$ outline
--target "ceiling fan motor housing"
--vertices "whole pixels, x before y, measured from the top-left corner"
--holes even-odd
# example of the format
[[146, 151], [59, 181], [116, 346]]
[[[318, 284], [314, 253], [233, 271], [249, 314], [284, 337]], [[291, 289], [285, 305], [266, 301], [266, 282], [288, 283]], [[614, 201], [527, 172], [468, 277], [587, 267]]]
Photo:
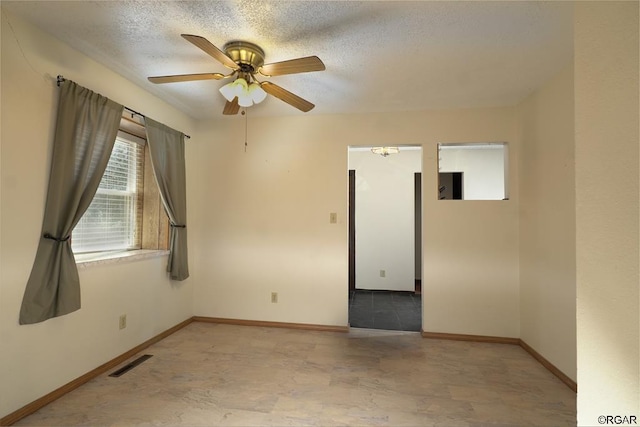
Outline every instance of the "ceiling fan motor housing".
[[240, 71], [244, 73], [255, 73], [264, 63], [264, 51], [258, 46], [252, 43], [243, 41], [232, 41], [225, 44], [223, 48], [224, 52], [240, 67]]

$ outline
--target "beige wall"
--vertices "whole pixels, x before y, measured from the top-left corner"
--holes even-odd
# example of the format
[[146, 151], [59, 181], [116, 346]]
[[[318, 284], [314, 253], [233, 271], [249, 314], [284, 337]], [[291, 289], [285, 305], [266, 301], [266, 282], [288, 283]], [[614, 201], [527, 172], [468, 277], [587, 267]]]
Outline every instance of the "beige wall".
[[521, 338], [568, 376], [576, 381], [576, 348], [575, 209], [574, 115], [573, 66], [568, 67], [520, 105], [521, 119], [522, 150], [520, 158], [520, 298]]
[[598, 417], [602, 415], [640, 415], [640, 387], [639, 214], [639, 132], [638, 39], [639, 13], [638, 2], [578, 2], [575, 7], [575, 147], [576, 169], [576, 235], [578, 416], [580, 425], [598, 425]]
[[[400, 145], [423, 145], [424, 329], [428, 331], [518, 337], [519, 330], [517, 185], [510, 201], [437, 203], [437, 142], [513, 141], [511, 155], [518, 154], [514, 109], [506, 108], [432, 112], [415, 112], [342, 116], [296, 116], [273, 118], [249, 118], [249, 145], [244, 153], [244, 124], [242, 120], [225, 119], [201, 125], [195, 167], [199, 179], [191, 185], [191, 194], [204, 218], [193, 242], [199, 282], [195, 292], [195, 315], [346, 326], [348, 321], [347, 298], [347, 163], [349, 146], [385, 145], [390, 141]], [[329, 224], [329, 212], [338, 212], [338, 224]], [[279, 304], [270, 303], [271, 291], [279, 292]], [[515, 161], [510, 179], [517, 179]]]
[[[519, 337], [518, 209], [517, 158], [520, 151], [519, 140], [516, 134], [517, 121], [514, 108], [504, 108], [434, 113], [426, 116], [424, 125], [431, 136], [424, 149], [423, 170], [423, 302], [423, 327], [424, 331], [509, 337]], [[508, 143], [510, 156], [508, 176], [510, 201], [438, 201], [437, 166], [437, 143], [458, 143], [475, 141], [502, 141]]]
[[[110, 98], [187, 133], [192, 130], [192, 122], [186, 116], [117, 75], [14, 17], [2, 13], [1, 113], [0, 268], [0, 417], [12, 412], [191, 316], [192, 312], [192, 278], [179, 284], [170, 282], [165, 275], [166, 256], [147, 260], [114, 265], [99, 265], [80, 270], [82, 294], [82, 309], [69, 315], [34, 325], [18, 326], [18, 314], [24, 290], [36, 251], [45, 201], [58, 90], [55, 84], [55, 75], [60, 74]], [[128, 317], [128, 327], [121, 332], [118, 328], [118, 316], [125, 313]]]

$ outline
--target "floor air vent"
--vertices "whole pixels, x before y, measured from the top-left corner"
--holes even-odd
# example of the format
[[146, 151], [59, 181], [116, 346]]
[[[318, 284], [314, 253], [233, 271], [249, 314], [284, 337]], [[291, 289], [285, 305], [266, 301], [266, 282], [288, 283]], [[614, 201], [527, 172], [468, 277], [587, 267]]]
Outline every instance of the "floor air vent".
[[142, 356], [141, 356], [133, 361], [124, 366], [110, 374], [109, 377], [119, 377], [142, 363], [148, 359], [152, 357], [152, 355], [147, 354]]

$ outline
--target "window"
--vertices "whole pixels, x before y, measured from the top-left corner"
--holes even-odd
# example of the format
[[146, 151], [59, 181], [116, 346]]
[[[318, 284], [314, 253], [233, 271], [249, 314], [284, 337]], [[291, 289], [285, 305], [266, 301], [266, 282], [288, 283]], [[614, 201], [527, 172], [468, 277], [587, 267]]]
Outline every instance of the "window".
[[110, 159], [95, 196], [90, 206], [74, 229], [72, 237], [72, 250], [76, 253], [103, 251], [141, 249], [141, 230], [142, 210], [144, 146], [130, 138], [126, 138], [123, 133], [119, 133], [114, 145]]
[[112, 251], [125, 251], [141, 249], [166, 249], [168, 245], [168, 219], [162, 207], [159, 194], [152, 171], [149, 157], [146, 147], [144, 126], [138, 122], [123, 116], [122, 122], [107, 166], [93, 201], [72, 232], [71, 242], [73, 253], [78, 254], [98, 253]]

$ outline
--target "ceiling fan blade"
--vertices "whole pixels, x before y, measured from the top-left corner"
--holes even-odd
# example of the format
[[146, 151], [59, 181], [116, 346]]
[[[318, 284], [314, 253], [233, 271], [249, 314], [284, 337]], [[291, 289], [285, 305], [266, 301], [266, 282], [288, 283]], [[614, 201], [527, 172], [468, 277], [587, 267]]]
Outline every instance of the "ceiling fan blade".
[[206, 80], [219, 80], [225, 77], [225, 75], [218, 73], [202, 73], [200, 74], [190, 74], [178, 75], [160, 76], [148, 77], [149, 81], [156, 84], [166, 83], [181, 82], [191, 81]]
[[315, 105], [292, 93], [275, 84], [268, 82], [263, 82], [259, 84], [265, 92], [269, 94], [274, 96], [279, 99], [304, 112], [308, 112], [315, 107]]
[[326, 69], [324, 63], [316, 56], [310, 56], [308, 57], [300, 58], [274, 63], [262, 65], [259, 70], [260, 73], [266, 76], [277, 76], [281, 75], [301, 73], [317, 71], [322, 71]]
[[182, 34], [182, 37], [196, 46], [230, 69], [236, 70], [240, 67], [222, 51], [204, 38], [196, 35]]
[[223, 115], [233, 115], [237, 114], [240, 108], [238, 102], [238, 98], [236, 97], [231, 101], [226, 102], [223, 112]]

